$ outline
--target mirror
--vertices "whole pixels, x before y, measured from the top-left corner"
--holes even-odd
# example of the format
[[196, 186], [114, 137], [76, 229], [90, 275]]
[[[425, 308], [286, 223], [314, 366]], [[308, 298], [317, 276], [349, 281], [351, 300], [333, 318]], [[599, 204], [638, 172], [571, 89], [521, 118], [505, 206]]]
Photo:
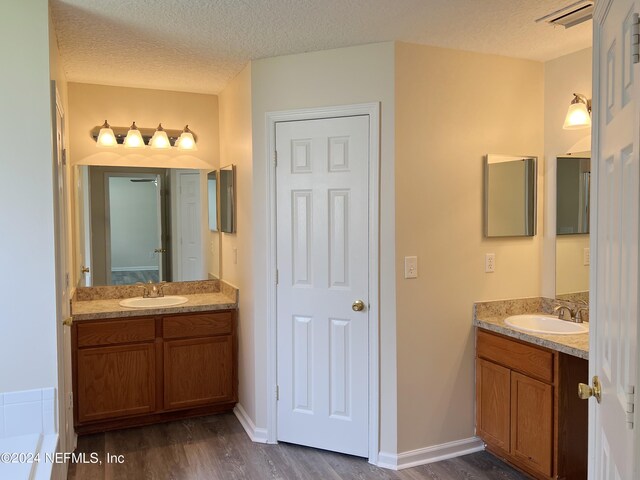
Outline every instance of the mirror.
[[218, 278], [219, 260], [218, 231], [210, 232], [207, 228], [209, 182], [207, 172], [193, 169], [182, 169], [88, 166], [77, 166], [76, 171], [77, 194], [76, 231], [74, 240], [76, 247], [77, 265], [81, 265], [82, 271], [79, 284], [83, 286], [112, 285], [123, 285], [149, 281], [182, 281]]
[[226, 233], [236, 233], [235, 208], [235, 165], [230, 165], [220, 169], [220, 231]]
[[556, 297], [564, 300], [589, 302], [590, 237], [589, 233], [590, 159], [590, 151], [577, 154], [565, 155], [557, 157], [556, 178]]
[[217, 207], [218, 201], [217, 194], [218, 190], [217, 181], [217, 171], [212, 171], [207, 176], [208, 205], [208, 220], [209, 230], [212, 232], [218, 232], [218, 211]]
[[485, 237], [532, 236], [536, 234], [536, 211], [537, 157], [521, 156], [512, 156], [488, 154], [485, 160], [484, 209], [485, 231]]

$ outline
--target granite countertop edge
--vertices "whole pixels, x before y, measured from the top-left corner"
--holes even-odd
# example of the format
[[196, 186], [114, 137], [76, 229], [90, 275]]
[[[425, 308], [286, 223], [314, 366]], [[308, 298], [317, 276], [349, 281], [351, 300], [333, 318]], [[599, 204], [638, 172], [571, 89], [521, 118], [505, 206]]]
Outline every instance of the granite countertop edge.
[[91, 300], [72, 303], [72, 320], [79, 322], [89, 320], [135, 317], [140, 317], [210, 311], [236, 309], [238, 305], [233, 298], [219, 293], [211, 293], [209, 294], [187, 294], [181, 295], [189, 299], [187, 303], [173, 306], [142, 308], [135, 308], [123, 307], [119, 305], [120, 299], [102, 300]]
[[494, 317], [482, 319], [474, 318], [473, 325], [477, 327], [497, 333], [543, 347], [580, 358], [589, 360], [588, 343], [588, 334], [586, 334], [587, 342], [587, 350], [577, 347], [568, 345], [562, 342], [562, 340], [566, 341], [581, 336], [585, 336], [585, 334], [569, 335], [565, 336], [553, 335], [537, 334], [519, 331], [504, 325], [504, 318], [500, 317]]

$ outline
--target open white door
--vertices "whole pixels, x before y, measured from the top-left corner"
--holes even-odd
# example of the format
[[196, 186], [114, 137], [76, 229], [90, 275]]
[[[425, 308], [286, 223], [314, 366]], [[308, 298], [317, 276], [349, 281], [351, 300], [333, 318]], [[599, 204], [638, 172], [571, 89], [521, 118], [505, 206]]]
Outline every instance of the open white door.
[[200, 172], [193, 171], [181, 171], [177, 172], [178, 197], [177, 235], [179, 244], [177, 252], [178, 258], [178, 271], [174, 273], [174, 280], [184, 281], [199, 280], [206, 278], [203, 268], [204, 263], [203, 256], [201, 226], [201, 213]]
[[640, 157], [639, 152], [640, 123], [638, 115], [640, 72], [633, 54], [634, 26], [638, 21], [638, 0], [602, 0], [597, 2], [594, 18], [594, 97], [593, 162], [594, 208], [592, 212], [592, 224], [591, 319], [590, 372], [592, 377], [598, 377], [601, 385], [601, 400], [591, 399], [589, 418], [589, 478], [593, 480], [628, 480], [640, 478], [638, 443], [639, 419], [634, 407], [638, 386], [638, 254]]
[[[71, 362], [71, 338], [69, 324], [66, 320], [70, 318], [70, 278], [68, 266], [69, 252], [67, 240], [69, 233], [69, 225], [67, 211], [67, 177], [66, 152], [64, 144], [64, 111], [54, 82], [52, 82], [52, 93], [55, 97], [54, 120], [55, 133], [54, 138], [54, 171], [55, 195], [54, 200], [56, 269], [57, 339], [58, 361], [58, 416], [59, 452], [70, 452], [75, 449], [76, 439], [73, 422], [72, 381]], [[66, 465], [60, 467], [66, 471]]]

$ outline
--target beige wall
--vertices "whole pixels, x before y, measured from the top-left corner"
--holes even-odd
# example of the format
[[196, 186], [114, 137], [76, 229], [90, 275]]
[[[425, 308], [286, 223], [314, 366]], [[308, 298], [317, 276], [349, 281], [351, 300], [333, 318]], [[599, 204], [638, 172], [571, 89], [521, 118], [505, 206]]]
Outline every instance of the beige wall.
[[[69, 100], [70, 154], [72, 164], [134, 166], [172, 168], [217, 169], [219, 164], [218, 96], [212, 95], [74, 83], [69, 83]], [[197, 136], [197, 150], [191, 154], [186, 154], [176, 150], [158, 152], [149, 148], [142, 150], [128, 150], [121, 146], [111, 149], [98, 148], [95, 141], [90, 137], [90, 131], [103, 123], [106, 118], [111, 126], [129, 127], [134, 120], [139, 127], [155, 128], [161, 121], [165, 129], [182, 129], [187, 123]]]
[[[544, 92], [542, 63], [409, 44], [397, 43], [396, 48], [396, 258], [398, 385], [398, 451], [402, 452], [472, 437], [474, 432], [474, 340], [471, 322], [474, 301], [539, 295], [541, 237], [490, 239], [483, 238], [483, 156], [488, 153], [541, 156], [543, 151], [543, 112]], [[403, 256], [418, 255], [420, 278], [408, 280], [403, 278]], [[496, 272], [491, 274], [484, 273], [484, 253], [496, 253]]]
[[35, 0], [27, 2], [15, 2], [0, 15], [0, 31], [6, 41], [0, 42], [0, 57], [2, 61], [2, 74], [0, 78], [0, 128], [11, 141], [5, 141], [0, 154], [3, 184], [0, 193], [0, 261], [3, 270], [0, 276], [0, 302], [2, 306], [0, 319], [0, 392], [57, 386], [55, 262], [52, 161], [52, 138], [49, 51], [48, 2], [44, 0]]
[[590, 239], [589, 235], [582, 234], [578, 235], [561, 235], [556, 238], [556, 295], [580, 292], [584, 292], [589, 290], [589, 266], [584, 266], [584, 248], [590, 248]]
[[252, 271], [254, 306], [254, 325], [256, 378], [255, 389], [246, 393], [256, 399], [256, 413], [253, 419], [258, 427], [266, 426], [266, 408], [268, 387], [266, 383], [266, 316], [267, 300], [266, 275], [267, 255], [264, 239], [267, 235], [266, 196], [267, 168], [265, 118], [267, 112], [314, 107], [371, 102], [381, 102], [381, 199], [380, 237], [381, 253], [380, 265], [381, 275], [380, 285], [381, 383], [381, 449], [388, 452], [396, 452], [396, 387], [395, 294], [394, 290], [395, 266], [392, 253], [395, 249], [394, 226], [394, 49], [393, 42], [264, 59], [253, 62], [251, 74], [252, 92], [253, 168], [251, 185], [241, 185], [244, 190], [253, 192], [252, 213], [253, 220], [250, 227], [243, 235], [249, 235], [253, 246]]
[[[573, 130], [566, 130], [562, 128], [569, 104], [573, 97], [572, 93], [580, 93], [592, 98], [592, 48], [582, 50], [544, 63], [544, 80], [545, 84], [544, 103], [545, 175], [546, 180], [544, 193], [545, 201], [545, 217], [542, 292], [545, 296], [553, 298], [559, 290], [556, 286], [556, 258], [561, 252], [556, 253], [556, 156], [562, 154], [590, 150], [590, 133], [589, 129]], [[581, 261], [571, 262], [570, 258], [558, 258], [564, 275], [576, 278], [584, 276], [584, 267]], [[573, 252], [562, 251], [563, 257], [568, 252], [570, 257], [582, 259], [582, 250], [587, 242], [583, 241], [564, 242], [564, 247], [574, 246]], [[564, 291], [567, 285], [559, 287]], [[586, 284], [588, 291], [588, 278]]]
[[[254, 339], [255, 333], [252, 250], [252, 176], [253, 168], [251, 123], [252, 119], [251, 104], [251, 66], [247, 65], [227, 86], [220, 94], [220, 166], [236, 164], [236, 173], [237, 203], [236, 207], [237, 234], [220, 233], [221, 248], [220, 265], [221, 278], [239, 288], [239, 390], [240, 402], [251, 418], [255, 419], [256, 402], [255, 393], [255, 368]], [[235, 260], [234, 249], [237, 250], [237, 264]]]

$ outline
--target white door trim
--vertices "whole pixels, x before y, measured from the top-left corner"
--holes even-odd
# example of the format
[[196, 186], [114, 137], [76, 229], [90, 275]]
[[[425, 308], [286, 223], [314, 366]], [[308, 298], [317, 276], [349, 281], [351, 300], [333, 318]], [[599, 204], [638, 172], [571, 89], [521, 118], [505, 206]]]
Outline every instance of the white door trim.
[[370, 319], [369, 342], [369, 462], [374, 464], [378, 462], [379, 446], [379, 256], [379, 180], [380, 162], [379, 154], [380, 146], [380, 103], [372, 103], [272, 112], [266, 113], [266, 158], [269, 163], [266, 188], [268, 201], [267, 206], [267, 216], [269, 220], [267, 227], [267, 246], [268, 250], [267, 281], [268, 288], [267, 303], [267, 383], [269, 391], [267, 410], [267, 443], [277, 443], [277, 411], [276, 388], [277, 371], [276, 290], [276, 183], [275, 160], [275, 135], [276, 123], [290, 121], [310, 120], [361, 115], [369, 115], [369, 232], [369, 309]]

